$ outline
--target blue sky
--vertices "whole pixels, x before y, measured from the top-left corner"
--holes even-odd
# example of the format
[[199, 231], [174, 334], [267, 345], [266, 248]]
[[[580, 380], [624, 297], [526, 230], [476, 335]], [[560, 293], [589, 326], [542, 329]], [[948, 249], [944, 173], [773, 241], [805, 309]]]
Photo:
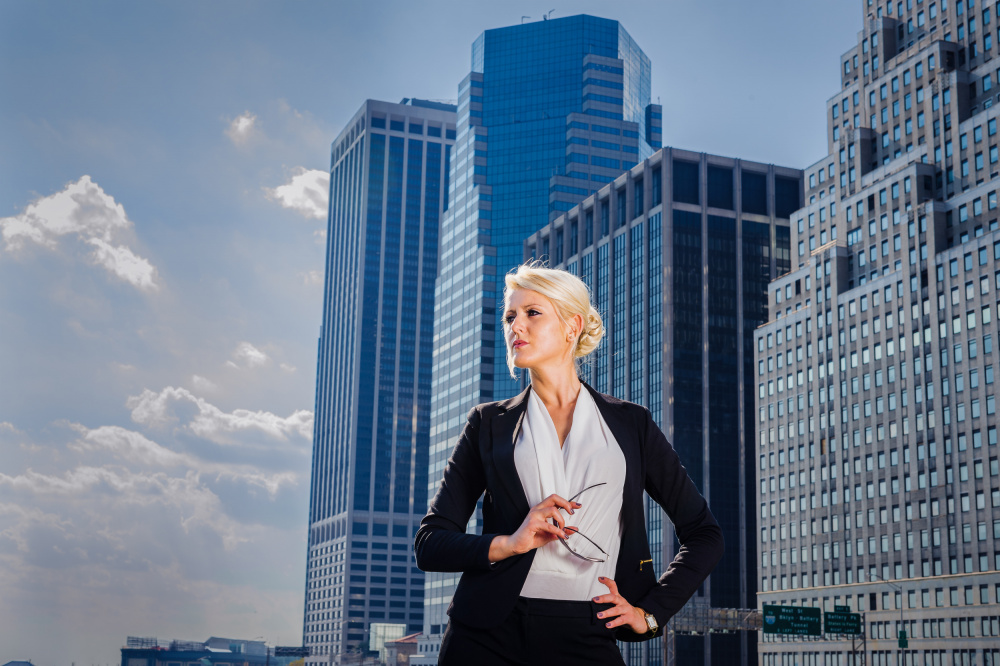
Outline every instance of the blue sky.
[[330, 141], [365, 99], [452, 99], [469, 66], [470, 44], [481, 31], [542, 17], [590, 13], [620, 20], [653, 61], [652, 91], [664, 106], [664, 144], [802, 168], [826, 154], [824, 102], [838, 90], [838, 61], [861, 27], [861, 2], [793, 2], [784, 0], [608, 3], [528, 2], [59, 2], [6, 0], [0, 6], [0, 309], [0, 661], [31, 658], [36, 665], [116, 663], [127, 634], [200, 639], [222, 634], [298, 645], [302, 618], [310, 439], [325, 237], [324, 181]]

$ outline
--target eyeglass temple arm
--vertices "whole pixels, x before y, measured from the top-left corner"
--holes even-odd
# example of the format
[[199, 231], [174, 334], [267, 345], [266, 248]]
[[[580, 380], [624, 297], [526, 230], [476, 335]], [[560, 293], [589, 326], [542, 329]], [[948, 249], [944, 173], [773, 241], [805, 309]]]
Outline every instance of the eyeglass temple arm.
[[608, 484], [605, 482], [600, 482], [587, 487], [583, 489], [571, 497], [566, 501], [573, 501], [577, 498], [584, 492], [593, 488]]

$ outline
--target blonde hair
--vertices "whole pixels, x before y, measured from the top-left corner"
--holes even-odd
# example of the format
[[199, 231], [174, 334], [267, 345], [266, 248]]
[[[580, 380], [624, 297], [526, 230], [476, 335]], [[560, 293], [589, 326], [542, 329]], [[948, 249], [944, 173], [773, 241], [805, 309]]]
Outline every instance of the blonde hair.
[[[603, 321], [597, 310], [591, 305], [589, 289], [580, 278], [564, 270], [547, 268], [541, 261], [531, 260], [505, 274], [504, 303], [503, 312], [506, 313], [511, 295], [515, 290], [520, 289], [535, 291], [552, 301], [561, 320], [566, 325], [574, 315], [580, 315], [583, 320], [583, 327], [577, 339], [573, 352], [574, 358], [578, 359], [589, 355], [598, 345], [605, 333]], [[517, 379], [511, 347], [507, 346], [507, 364], [512, 377]], [[504, 328], [508, 328], [505, 313], [502, 318]]]

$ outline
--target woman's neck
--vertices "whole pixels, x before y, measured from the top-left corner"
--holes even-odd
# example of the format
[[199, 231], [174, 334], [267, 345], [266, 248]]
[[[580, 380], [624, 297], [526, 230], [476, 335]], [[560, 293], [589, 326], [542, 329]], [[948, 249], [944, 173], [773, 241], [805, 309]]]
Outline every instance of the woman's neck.
[[531, 389], [536, 392], [538, 396], [547, 407], [557, 408], [574, 404], [578, 396], [582, 386], [576, 372], [575, 365], [571, 364], [565, 368], [561, 367], [557, 369], [530, 369]]

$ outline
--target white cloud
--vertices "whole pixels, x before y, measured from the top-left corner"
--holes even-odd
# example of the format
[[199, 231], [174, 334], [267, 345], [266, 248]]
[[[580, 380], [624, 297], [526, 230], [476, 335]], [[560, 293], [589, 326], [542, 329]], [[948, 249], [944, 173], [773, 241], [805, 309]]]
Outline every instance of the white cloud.
[[240, 342], [233, 354], [234, 358], [247, 368], [252, 368], [266, 365], [270, 359], [267, 354], [248, 342]]
[[[61, 475], [48, 475], [29, 470], [13, 477], [0, 472], [0, 486], [36, 497], [61, 497], [96, 503], [112, 498], [114, 502], [140, 507], [167, 506], [180, 510], [179, 523], [187, 534], [193, 527], [202, 526], [218, 532], [227, 551], [243, 541], [235, 522], [222, 511], [218, 496], [200, 483], [196, 473], [190, 471], [183, 477], [173, 477], [159, 472], [151, 474], [139, 473], [124, 469], [113, 469], [106, 467], [80, 466]], [[4, 504], [5, 512], [18, 512], [14, 505]], [[50, 521], [56, 518], [49, 514], [45, 519]], [[23, 543], [25, 539], [13, 539]]]
[[321, 170], [308, 170], [304, 167], [297, 167], [290, 181], [273, 189], [265, 188], [268, 197], [280, 203], [282, 207], [291, 209], [306, 217], [324, 220], [327, 219], [329, 182], [329, 174]]
[[245, 145], [257, 130], [257, 116], [248, 111], [231, 120], [225, 132], [228, 137], [237, 145]]
[[94, 258], [97, 263], [124, 280], [143, 290], [157, 290], [158, 286], [155, 281], [155, 269], [149, 261], [138, 256], [127, 247], [122, 245], [114, 246], [99, 238], [92, 238], [87, 241], [95, 247]]
[[31, 202], [20, 215], [0, 219], [0, 236], [4, 239], [7, 251], [16, 253], [30, 243], [52, 250], [56, 249], [61, 238], [68, 237], [79, 239], [93, 248], [90, 257], [93, 263], [102, 267], [117, 277], [142, 290], [151, 291], [158, 289], [155, 277], [155, 269], [149, 261], [139, 256], [128, 246], [115, 242], [114, 238], [134, 228], [122, 205], [117, 202], [87, 175], [83, 175], [78, 181], [68, 184], [64, 190]]
[[191, 382], [193, 387], [200, 392], [214, 392], [218, 390], [218, 386], [207, 378], [194, 374], [192, 377]]
[[303, 272], [299, 274], [302, 279], [303, 284], [308, 286], [311, 285], [321, 285], [323, 282], [323, 273], [319, 270], [310, 270], [312, 271]]
[[225, 412], [184, 388], [168, 387], [157, 393], [146, 388], [141, 395], [130, 397], [126, 404], [132, 411], [131, 417], [134, 422], [151, 427], [162, 427], [179, 420], [175, 412], [175, 405], [194, 405], [197, 413], [181, 427], [197, 436], [222, 444], [232, 444], [231, 434], [243, 432], [254, 432], [264, 434], [274, 440], [287, 441], [291, 436], [312, 441], [313, 413], [307, 410], [297, 410], [287, 417], [280, 417], [270, 412], [237, 409], [232, 412]]
[[81, 435], [80, 439], [70, 445], [71, 449], [78, 452], [107, 451], [121, 461], [159, 468], [171, 468], [182, 467], [196, 473], [207, 473], [218, 477], [239, 480], [264, 489], [273, 497], [285, 484], [294, 484], [297, 480], [296, 473], [289, 471], [264, 471], [250, 464], [237, 461], [215, 462], [202, 459], [190, 454], [173, 451], [149, 439], [142, 434], [119, 426], [106, 426], [90, 429], [78, 424], [70, 425]]

